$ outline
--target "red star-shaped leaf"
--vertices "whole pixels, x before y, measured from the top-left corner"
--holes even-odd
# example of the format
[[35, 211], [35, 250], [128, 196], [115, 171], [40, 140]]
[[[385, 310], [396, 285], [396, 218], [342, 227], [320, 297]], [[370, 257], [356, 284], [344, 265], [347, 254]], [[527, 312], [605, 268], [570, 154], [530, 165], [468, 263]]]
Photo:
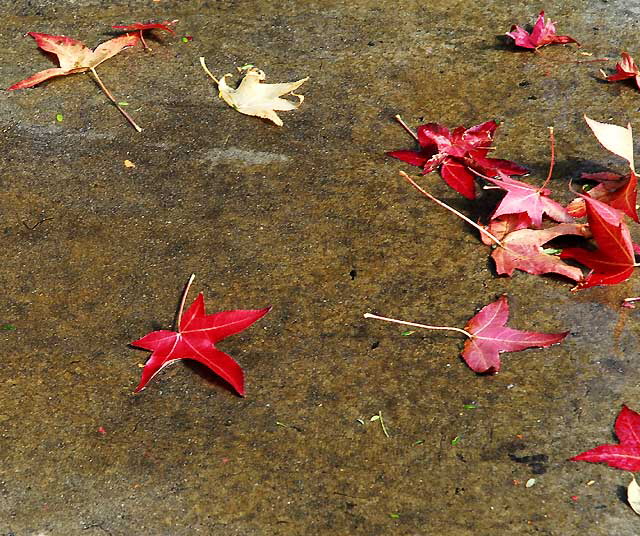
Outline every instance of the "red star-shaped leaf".
[[640, 72], [633, 58], [626, 52], [621, 52], [622, 60], [615, 65], [616, 73], [606, 77], [606, 81], [618, 81], [633, 78], [638, 88], [640, 89]]
[[439, 168], [441, 176], [446, 183], [465, 197], [471, 199], [475, 199], [475, 176], [473, 171], [492, 177], [502, 173], [506, 175], [522, 175], [529, 173], [527, 169], [511, 161], [486, 157], [487, 153], [492, 150], [493, 137], [498, 125], [495, 121], [488, 121], [469, 128], [458, 127], [451, 132], [445, 126], [435, 123], [428, 123], [417, 128], [418, 150], [402, 150], [387, 152], [389, 156], [423, 168], [423, 175]]
[[578, 288], [587, 288], [598, 285], [616, 284], [626, 280], [632, 275], [634, 268], [634, 249], [628, 228], [624, 222], [622, 212], [602, 202], [585, 195], [580, 194], [586, 204], [587, 221], [591, 232], [598, 248], [593, 251], [580, 248], [570, 248], [564, 249], [561, 255], [561, 259], [573, 259], [590, 268], [592, 271], [584, 280], [579, 283]]
[[550, 44], [561, 44], [574, 43], [579, 44], [575, 39], [569, 36], [560, 36], [556, 35], [555, 24], [550, 20], [545, 21], [544, 16], [544, 11], [541, 11], [531, 33], [528, 32], [523, 28], [517, 25], [513, 25], [510, 31], [506, 35], [512, 38], [517, 46], [536, 50], [541, 47]]
[[580, 454], [570, 459], [572, 461], [584, 461], [598, 463], [605, 463], [610, 466], [616, 468], [634, 472], [640, 471], [640, 414], [633, 411], [624, 404], [616, 420], [614, 429], [620, 443], [618, 444], [605, 444]]
[[487, 178], [490, 182], [508, 192], [495, 210], [492, 218], [508, 214], [513, 214], [525, 212], [530, 218], [533, 225], [538, 228], [542, 226], [542, 218], [544, 214], [558, 222], [568, 223], [572, 221], [572, 217], [562, 205], [548, 197], [551, 192], [546, 188], [537, 188], [524, 182], [512, 179], [504, 174], [500, 174], [500, 179]]
[[149, 48], [145, 42], [143, 32], [146, 30], [150, 30], [157, 29], [166, 31], [175, 34], [175, 33], [171, 26], [176, 24], [179, 20], [174, 20], [172, 21], [165, 21], [158, 23], [140, 23], [138, 22], [127, 25], [118, 25], [112, 26], [112, 28], [127, 31], [135, 31], [139, 32], [139, 37], [144, 48], [147, 49]]
[[509, 309], [507, 298], [504, 294], [498, 300], [487, 305], [467, 323], [464, 329], [470, 336], [465, 344], [462, 356], [471, 369], [478, 373], [495, 372], [499, 371], [501, 363], [499, 357], [499, 353], [518, 351], [532, 347], [547, 347], [561, 341], [569, 332], [550, 334], [528, 331], [516, 330], [505, 326], [509, 316]]
[[[146, 387], [147, 383], [166, 366], [181, 359], [191, 359], [203, 364], [230, 384], [240, 396], [244, 396], [244, 377], [242, 369], [230, 356], [216, 348], [215, 344], [231, 335], [241, 332], [266, 314], [271, 308], [256, 310], [234, 310], [205, 315], [205, 310], [203, 294], [201, 292], [185, 313], [178, 318], [178, 332], [162, 330], [152, 332], [130, 344], [153, 352], [143, 369], [141, 380], [135, 391], [138, 392]], [[193, 277], [193, 275], [186, 288], [181, 305], [182, 310], [188, 289]]]

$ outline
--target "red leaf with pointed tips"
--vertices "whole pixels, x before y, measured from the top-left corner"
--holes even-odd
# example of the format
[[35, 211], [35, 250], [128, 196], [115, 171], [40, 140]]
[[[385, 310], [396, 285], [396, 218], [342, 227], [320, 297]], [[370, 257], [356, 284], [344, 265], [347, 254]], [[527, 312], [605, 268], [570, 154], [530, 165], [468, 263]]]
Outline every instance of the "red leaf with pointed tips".
[[135, 45], [138, 40], [138, 36], [133, 34], [126, 34], [102, 43], [93, 51], [77, 40], [64, 36], [58, 36], [41, 33], [29, 32], [28, 35], [35, 39], [38, 47], [57, 56], [60, 67], [43, 70], [11, 86], [7, 90], [14, 90], [32, 87], [50, 78], [87, 71], [93, 69], [106, 60], [112, 57], [125, 48]]
[[150, 30], [157, 29], [166, 31], [175, 34], [174, 30], [170, 27], [178, 22], [178, 20], [174, 20], [172, 21], [164, 21], [160, 23], [138, 23], [138, 22], [127, 25], [120, 25], [112, 26], [112, 28], [127, 31], [135, 31], [139, 32], [139, 37], [142, 44], [145, 49], [149, 49], [144, 38], [143, 32], [146, 30]]
[[496, 270], [498, 274], [512, 275], [515, 269], [521, 270], [534, 275], [553, 273], [565, 276], [574, 281], [579, 281], [584, 277], [581, 268], [564, 263], [558, 256], [545, 253], [543, 245], [553, 239], [565, 235], [574, 235], [586, 237], [591, 236], [587, 225], [564, 223], [545, 229], [521, 229], [509, 233], [501, 239], [502, 245], [495, 248], [491, 255], [496, 264]]
[[586, 204], [587, 220], [592, 234], [598, 248], [594, 251], [578, 248], [572, 248], [564, 249], [561, 255], [562, 259], [572, 258], [593, 270], [584, 280], [579, 283], [578, 288], [587, 288], [598, 285], [616, 284], [626, 280], [632, 275], [634, 268], [634, 250], [629, 231], [623, 220], [623, 213], [616, 209], [602, 202], [585, 195], [581, 194]]
[[550, 20], [545, 21], [544, 16], [544, 11], [541, 11], [531, 33], [528, 32], [523, 28], [517, 25], [513, 25], [510, 31], [506, 35], [512, 38], [517, 46], [536, 50], [541, 47], [550, 44], [561, 44], [574, 43], [579, 44], [575, 39], [569, 36], [560, 36], [556, 35], [555, 24]]
[[[638, 216], [636, 207], [637, 193], [637, 176], [632, 170], [627, 177], [608, 172], [595, 173], [589, 174], [583, 173], [582, 178], [601, 180], [600, 184], [589, 190], [589, 196], [605, 203], [623, 212], [635, 221], [640, 223]], [[582, 217], [586, 215], [586, 207], [583, 198], [576, 198], [568, 204], [566, 208], [568, 213], [577, 218]]]
[[191, 359], [203, 364], [231, 385], [239, 395], [244, 396], [244, 376], [241, 367], [228, 355], [216, 348], [214, 344], [229, 336], [241, 332], [266, 314], [271, 308], [256, 310], [234, 310], [205, 315], [203, 294], [201, 292], [179, 321], [178, 332], [163, 330], [152, 332], [130, 344], [153, 352], [143, 369], [141, 380], [135, 391], [138, 392], [146, 387], [147, 383], [166, 366], [181, 359]]
[[492, 177], [497, 176], [501, 173], [508, 175], [523, 175], [528, 173], [528, 169], [508, 160], [490, 158], [486, 156], [492, 149], [493, 137], [498, 125], [495, 121], [487, 121], [469, 128], [458, 127], [451, 132], [445, 126], [435, 123], [428, 123], [417, 128], [417, 137], [420, 148], [416, 150], [401, 150], [388, 152], [387, 155], [423, 168], [423, 175], [439, 168], [442, 178], [449, 186], [469, 199], [475, 199], [475, 178], [473, 171]]
[[487, 305], [467, 323], [464, 329], [472, 336], [465, 343], [462, 356], [471, 369], [478, 373], [497, 372], [500, 368], [499, 353], [517, 351], [532, 347], [547, 347], [564, 339], [569, 332], [553, 334], [548, 334], [529, 331], [516, 330], [505, 326], [509, 315], [509, 309], [507, 298], [504, 294], [498, 300]]
[[623, 406], [615, 422], [615, 431], [620, 443], [616, 445], [601, 445], [593, 449], [584, 452], [570, 459], [572, 461], [584, 461], [598, 463], [605, 463], [610, 466], [616, 468], [634, 472], [640, 471], [640, 415], [623, 404]]
[[120, 29], [126, 31], [142, 31], [152, 29], [160, 29], [175, 34], [174, 30], [170, 26], [174, 25], [178, 20], [174, 20], [172, 21], [164, 21], [160, 23], [138, 23], [138, 22], [127, 25], [115, 25], [111, 27], [115, 29]]
[[606, 81], [618, 81], [626, 79], [633, 78], [638, 88], [640, 89], [640, 72], [633, 58], [626, 52], [621, 52], [622, 60], [615, 65], [616, 73], [606, 77]]
[[496, 209], [492, 217], [493, 218], [507, 214], [512, 214], [525, 212], [530, 218], [534, 226], [538, 228], [542, 226], [542, 218], [544, 214], [555, 221], [566, 223], [571, 222], [572, 218], [564, 207], [557, 202], [548, 197], [551, 192], [546, 188], [537, 188], [524, 182], [512, 179], [504, 174], [500, 174], [500, 179], [486, 179], [495, 185], [505, 190], [507, 193]]

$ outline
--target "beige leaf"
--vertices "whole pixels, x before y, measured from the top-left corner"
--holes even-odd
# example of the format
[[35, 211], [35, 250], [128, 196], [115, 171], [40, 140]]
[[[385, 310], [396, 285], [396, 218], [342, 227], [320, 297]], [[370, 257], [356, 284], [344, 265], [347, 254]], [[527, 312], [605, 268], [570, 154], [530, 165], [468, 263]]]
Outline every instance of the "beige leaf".
[[640, 487], [636, 481], [634, 476], [632, 474], [632, 481], [629, 483], [627, 491], [627, 499], [629, 504], [636, 514], [640, 514]]
[[[297, 109], [302, 103], [305, 97], [292, 93], [309, 79], [308, 77], [295, 82], [287, 83], [270, 84], [262, 83], [266, 77], [264, 72], [254, 67], [249, 68], [237, 88], [233, 88], [226, 83], [226, 78], [232, 74], [226, 74], [218, 81], [208, 70], [204, 62], [204, 58], [199, 58], [205, 72], [218, 84], [219, 96], [232, 107], [243, 114], [255, 116], [271, 120], [279, 127], [284, 124], [275, 111], [287, 111]], [[299, 102], [294, 102], [279, 97], [289, 94], [297, 98]]]
[[635, 172], [634, 163], [633, 143], [631, 126], [629, 123], [626, 128], [611, 124], [598, 122], [589, 118], [585, 114], [584, 118], [598, 140], [606, 149], [627, 160], [632, 170]]

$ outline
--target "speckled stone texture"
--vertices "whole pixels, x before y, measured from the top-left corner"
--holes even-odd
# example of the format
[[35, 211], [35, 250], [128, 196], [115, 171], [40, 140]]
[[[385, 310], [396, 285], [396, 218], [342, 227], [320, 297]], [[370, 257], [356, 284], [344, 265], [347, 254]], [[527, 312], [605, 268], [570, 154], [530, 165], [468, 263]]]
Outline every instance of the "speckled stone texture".
[[[218, 536], [327, 535], [550, 535], [630, 536], [640, 534], [640, 521], [623, 500], [629, 475], [604, 466], [565, 461], [574, 454], [613, 440], [613, 423], [622, 403], [640, 411], [639, 311], [619, 308], [621, 298], [640, 294], [637, 276], [622, 285], [573, 293], [565, 279], [518, 274], [511, 279], [496, 277], [488, 253], [473, 229], [420, 196], [398, 177], [398, 170], [419, 171], [383, 155], [386, 150], [412, 147], [412, 141], [392, 118], [398, 112], [413, 126], [429, 121], [470, 126], [492, 118], [503, 120], [493, 155], [530, 166], [532, 183], [545, 178], [549, 159], [548, 126], [555, 126], [558, 160], [551, 186], [561, 201], [569, 201], [568, 181], [585, 172], [625, 166], [596, 143], [581, 116], [637, 126], [640, 94], [630, 83], [603, 84], [598, 68], [612, 69], [621, 49], [637, 55], [639, 4], [620, 0], [527, 2], [517, 1], [196, 1], [5, 0], [1, 2], [2, 88], [52, 65], [24, 32], [67, 34], [94, 46], [111, 36], [111, 24], [179, 18], [176, 37], [162, 32], [148, 39], [154, 50], [128, 49], [98, 68], [105, 83], [145, 130], [136, 134], [86, 74], [71, 75], [19, 92], [0, 91], [0, 221], [2, 232], [0, 321], [17, 329], [0, 331], [0, 535]], [[250, 329], [219, 344], [246, 369], [247, 397], [239, 398], [207, 371], [186, 363], [167, 368], [142, 394], [132, 395], [148, 353], [127, 346], [152, 329], [171, 329], [181, 290], [192, 271], [197, 275], [190, 298], [202, 289], [210, 311], [273, 306], [272, 312]], [[422, 322], [461, 327], [481, 306], [508, 292], [513, 328], [572, 333], [561, 346], [504, 355], [501, 374], [477, 377], [458, 359], [463, 341], [454, 334], [419, 332], [401, 337], [402, 327], [363, 319], [366, 311]], [[197, 61], [201, 55], [217, 76], [250, 62], [265, 70], [271, 83], [311, 77], [301, 89], [306, 98], [300, 110], [282, 113], [284, 128], [236, 112], [221, 101]], [[513, 23], [532, 24], [541, 7], [583, 46], [550, 46], [537, 53], [516, 51], [499, 38]], [[475, 204], [463, 199], [432, 173], [421, 180], [432, 192], [473, 218], [486, 214], [497, 197], [489, 191]], [[381, 411], [390, 438], [371, 417]]]

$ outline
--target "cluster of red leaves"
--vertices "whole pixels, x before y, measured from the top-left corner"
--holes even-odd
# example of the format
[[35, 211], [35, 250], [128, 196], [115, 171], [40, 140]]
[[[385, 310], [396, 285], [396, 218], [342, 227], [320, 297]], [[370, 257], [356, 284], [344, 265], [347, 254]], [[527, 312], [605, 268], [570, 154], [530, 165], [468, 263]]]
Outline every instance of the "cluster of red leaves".
[[[600, 285], [614, 284], [627, 280], [634, 271], [635, 250], [623, 215], [638, 221], [636, 210], [637, 180], [634, 169], [631, 129], [598, 122], [585, 118], [597, 139], [607, 149], [628, 161], [630, 173], [623, 177], [616, 174], [593, 174], [586, 176], [601, 182], [588, 194], [582, 194], [566, 207], [551, 198], [551, 191], [546, 187], [552, 174], [554, 160], [552, 135], [552, 154], [549, 175], [540, 187], [511, 178], [504, 169], [511, 168], [511, 174], [525, 169], [509, 161], [486, 158], [484, 153], [479, 165], [473, 158], [473, 152], [478, 146], [486, 151], [495, 130], [495, 123], [489, 121], [471, 129], [457, 128], [458, 137], [450, 136], [446, 128], [436, 124], [429, 124], [418, 128], [419, 151], [397, 151], [387, 154], [431, 171], [440, 161], [444, 180], [467, 198], [473, 198], [475, 180], [470, 171], [488, 182], [491, 186], [505, 191], [505, 195], [494, 210], [487, 225], [481, 229], [483, 242], [493, 247], [491, 256], [495, 262], [497, 273], [511, 276], [516, 269], [536, 275], [552, 273], [561, 275], [577, 282], [580, 289]], [[565, 248], [559, 257], [555, 251], [545, 250], [545, 244], [561, 236], [575, 236], [594, 240], [591, 246]], [[464, 181], [451, 181], [452, 173], [443, 171], [451, 161], [468, 175]], [[429, 158], [425, 155], [426, 140], [435, 139], [434, 133], [441, 133], [437, 153]], [[591, 271], [585, 275], [581, 267], [563, 262], [569, 259], [576, 261]], [[428, 197], [434, 198], [403, 173], [410, 183]], [[488, 169], [487, 162], [495, 162], [488, 176], [480, 172], [479, 168]], [[465, 134], [470, 131], [481, 135], [470, 136], [472, 143], [463, 143]], [[577, 223], [574, 219], [586, 217], [586, 223]]]
[[599, 463], [605, 463], [610, 466], [616, 468], [634, 472], [640, 471], [640, 414], [623, 405], [622, 409], [616, 419], [614, 429], [620, 444], [608, 444], [602, 445], [571, 458], [571, 461], [583, 461]]

